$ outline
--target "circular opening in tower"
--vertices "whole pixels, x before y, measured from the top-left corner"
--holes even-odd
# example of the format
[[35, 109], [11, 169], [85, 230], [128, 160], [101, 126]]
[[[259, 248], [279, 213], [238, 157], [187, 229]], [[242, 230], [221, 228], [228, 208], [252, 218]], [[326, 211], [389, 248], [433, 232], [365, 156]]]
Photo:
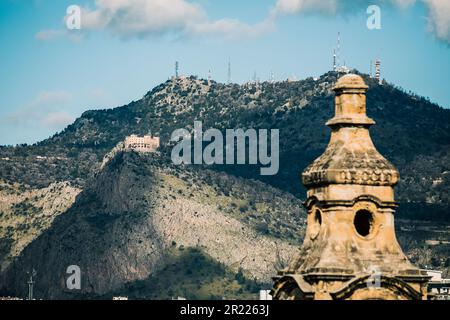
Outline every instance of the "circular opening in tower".
[[321, 228], [322, 220], [321, 211], [318, 209], [317, 209], [313, 211], [313, 213], [312, 220], [310, 228], [310, 236], [313, 240], [317, 237], [319, 233]]
[[368, 236], [371, 232], [373, 228], [373, 226], [374, 220], [373, 215], [370, 211], [366, 210], [360, 210], [356, 212], [354, 220], [354, 225], [356, 230], [358, 234], [364, 237]]
[[314, 220], [316, 224], [317, 223], [320, 226], [322, 222], [322, 219], [320, 210], [315, 210]]

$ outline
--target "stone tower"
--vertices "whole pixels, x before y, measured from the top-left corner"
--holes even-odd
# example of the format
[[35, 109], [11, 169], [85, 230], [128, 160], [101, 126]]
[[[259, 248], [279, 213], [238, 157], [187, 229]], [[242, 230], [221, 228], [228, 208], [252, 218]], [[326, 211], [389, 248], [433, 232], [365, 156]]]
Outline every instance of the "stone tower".
[[281, 270], [276, 278], [272, 294], [275, 299], [314, 299], [318, 300], [363, 299], [426, 299], [428, 277], [425, 272], [419, 270], [410, 263], [397, 242], [394, 226], [394, 214], [396, 206], [393, 188], [399, 180], [399, 174], [395, 167], [377, 151], [369, 135], [369, 127], [376, 123], [366, 115], [366, 92], [368, 88], [360, 76], [351, 73], [340, 78], [334, 88], [335, 94], [335, 116], [326, 123], [332, 130], [329, 145], [323, 154], [304, 170], [302, 177], [303, 183], [308, 189], [305, 204], [308, 213], [306, 233], [303, 246], [291, 261], [287, 268]]

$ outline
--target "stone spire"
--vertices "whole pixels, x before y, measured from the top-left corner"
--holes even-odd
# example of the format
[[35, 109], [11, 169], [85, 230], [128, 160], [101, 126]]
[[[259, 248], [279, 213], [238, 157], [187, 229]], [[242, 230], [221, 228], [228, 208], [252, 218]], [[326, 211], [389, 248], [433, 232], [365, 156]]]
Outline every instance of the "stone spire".
[[[369, 127], [376, 123], [366, 115], [366, 94], [367, 86], [361, 77], [353, 74], [349, 74], [340, 78], [333, 90], [336, 94], [335, 101], [335, 116], [326, 123], [332, 130], [330, 142], [324, 154], [311, 164], [304, 172], [302, 176], [304, 185], [313, 190], [317, 186], [335, 184], [372, 185], [377, 186], [394, 186], [399, 181], [399, 174], [395, 167], [377, 151], [369, 135]], [[394, 200], [392, 191], [390, 200]]]
[[323, 154], [304, 170], [302, 177], [303, 184], [307, 187], [307, 199], [305, 203], [308, 213], [308, 224], [303, 246], [291, 261], [288, 267], [280, 271], [273, 290], [274, 299], [422, 299], [426, 297], [427, 275], [413, 266], [404, 255], [396, 239], [394, 225], [394, 214], [396, 206], [393, 187], [399, 182], [399, 174], [395, 167], [377, 151], [370, 137], [369, 127], [376, 123], [366, 115], [366, 92], [368, 88], [360, 76], [351, 73], [340, 78], [335, 85], [335, 116], [326, 123], [332, 130], [329, 145]]

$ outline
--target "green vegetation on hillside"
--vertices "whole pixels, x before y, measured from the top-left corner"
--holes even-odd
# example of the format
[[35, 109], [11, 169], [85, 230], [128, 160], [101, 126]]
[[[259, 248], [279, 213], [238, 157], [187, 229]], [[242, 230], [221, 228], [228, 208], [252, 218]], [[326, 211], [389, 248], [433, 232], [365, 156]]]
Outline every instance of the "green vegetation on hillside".
[[117, 291], [113, 296], [127, 296], [131, 299], [160, 299], [164, 300], [181, 297], [193, 300], [219, 300], [224, 298], [229, 299], [258, 299], [259, 290], [270, 288], [270, 284], [259, 284], [254, 280], [248, 279], [240, 272], [236, 273], [231, 271], [225, 266], [210, 257], [197, 248], [185, 248], [174, 243], [172, 248], [168, 251], [165, 260], [165, 267], [147, 279], [127, 284], [123, 289]]
[[[334, 113], [334, 95], [331, 89], [337, 77], [337, 73], [329, 72], [316, 80], [309, 78], [300, 81], [238, 85], [234, 84], [226, 85], [214, 82], [209, 85], [206, 81], [191, 77], [186, 79], [170, 80], [156, 87], [141, 99], [121, 107], [105, 110], [88, 111], [62, 132], [33, 146], [0, 147], [0, 177], [8, 181], [24, 183], [37, 187], [44, 187], [55, 181], [70, 181], [75, 185], [83, 186], [86, 180], [98, 167], [102, 157], [127, 135], [134, 134], [142, 135], [150, 133], [161, 136], [163, 144], [168, 140], [173, 130], [180, 128], [192, 129], [194, 120], [202, 120], [204, 130], [213, 127], [223, 130], [227, 128], [253, 128], [280, 129], [280, 172], [274, 176], [260, 176], [258, 166], [227, 165], [211, 167], [240, 177], [260, 180], [304, 199], [305, 191], [298, 178], [298, 174], [312, 161], [323, 152], [328, 142], [330, 131], [324, 124]], [[430, 219], [449, 221], [450, 197], [450, 110], [444, 109], [423, 98], [386, 83], [381, 86], [373, 79], [363, 76], [370, 87], [367, 96], [367, 114], [378, 122], [371, 130], [373, 140], [379, 151], [397, 166], [402, 177], [397, 190], [397, 199], [401, 204], [409, 203], [413, 210], [406, 210], [400, 205], [399, 216], [406, 218], [428, 219], [418, 211], [431, 213]], [[162, 152], [169, 156], [171, 149], [162, 147]]]

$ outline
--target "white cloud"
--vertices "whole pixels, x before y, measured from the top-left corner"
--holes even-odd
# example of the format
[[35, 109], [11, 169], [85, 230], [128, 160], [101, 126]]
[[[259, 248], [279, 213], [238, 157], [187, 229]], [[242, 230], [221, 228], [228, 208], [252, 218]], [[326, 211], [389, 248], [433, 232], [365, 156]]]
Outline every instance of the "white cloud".
[[52, 112], [44, 116], [41, 120], [43, 124], [50, 128], [58, 128], [58, 129], [66, 126], [74, 121], [75, 119], [74, 117], [66, 112], [61, 111], [63, 112]]
[[[346, 0], [278, 0], [271, 11], [271, 15], [275, 17], [279, 16], [288, 15], [312, 13], [319, 13], [331, 15], [344, 15], [355, 11], [373, 4], [384, 5], [391, 5], [401, 9], [405, 9], [415, 4], [417, 0], [354, 0], [350, 1]], [[428, 9], [428, 15], [427, 17], [429, 30], [435, 34], [438, 39], [446, 41], [450, 43], [450, 0], [421, 0]]]
[[41, 41], [51, 41], [59, 39], [68, 39], [75, 43], [81, 42], [83, 35], [81, 32], [77, 31], [70, 31], [62, 29], [49, 29], [47, 30], [42, 30], [37, 33], [36, 32], [35, 38], [36, 40]]
[[440, 39], [450, 43], [450, 1], [442, 0], [423, 0], [428, 7], [429, 11], [428, 18], [428, 25], [430, 30]]
[[273, 29], [274, 25], [274, 21], [271, 19], [267, 19], [257, 24], [253, 25], [249, 25], [242, 22], [238, 20], [234, 19], [225, 18], [211, 22], [207, 22], [189, 25], [186, 30], [188, 34], [195, 35], [219, 35], [223, 36], [227, 38], [241, 38], [256, 37], [264, 34], [268, 32]]
[[[33, 99], [20, 108], [16, 112], [10, 113], [7, 117], [7, 121], [17, 125], [24, 125], [35, 124], [38, 122], [50, 127], [54, 127], [64, 122], [65, 125], [70, 123], [69, 119], [70, 116], [65, 112], [62, 109], [72, 101], [72, 95], [65, 91], [42, 91], [36, 95]], [[72, 116], [70, 120], [74, 120]]]
[[0, 118], [0, 127], [3, 140], [3, 143], [12, 144], [26, 142], [32, 143], [45, 138], [57, 131], [63, 129], [76, 119], [69, 110], [70, 106], [73, 102], [73, 97], [69, 92], [63, 91], [42, 91], [29, 101], [16, 109], [16, 110]]
[[[123, 39], [138, 38], [154, 35], [160, 35], [174, 33], [189, 36], [222, 36], [228, 38], [246, 37], [257, 36], [271, 30], [272, 24], [269, 19], [254, 25], [250, 25], [236, 19], [226, 18], [210, 21], [206, 12], [199, 4], [185, 0], [95, 0], [95, 8], [81, 8], [81, 31], [77, 34], [82, 34], [87, 31], [98, 30], [105, 30]], [[42, 30], [36, 36], [37, 40], [50, 40], [57, 39], [63, 36], [70, 36], [74, 32], [66, 30]]]
[[414, 4], [417, 0], [351, 0], [353, 1], [345, 0], [277, 0], [275, 6], [272, 10], [272, 15], [278, 16], [281, 15], [286, 15], [302, 13], [321, 13], [334, 15], [352, 13], [362, 8], [375, 4], [381, 5], [385, 4], [390, 5], [394, 5], [401, 8], [406, 8]]
[[82, 24], [82, 28], [93, 29], [107, 28], [113, 33], [123, 37], [144, 36], [149, 34], [170, 32], [171, 31], [184, 30], [187, 26], [205, 21], [207, 15], [199, 5], [182, 0], [96, 0], [96, 8], [93, 10], [83, 9], [81, 17]]
[[272, 12], [275, 15], [283, 15], [296, 14], [302, 12], [315, 12], [313, 11], [335, 14], [337, 10], [338, 0], [277, 0], [276, 4]]
[[[74, 32], [63, 29], [59, 30], [42, 30], [36, 34], [36, 39], [43, 41], [52, 40], [68, 36], [74, 41], [79, 41], [85, 32], [91, 30], [105, 30], [123, 39], [134, 38], [140, 38], [153, 35], [161, 35], [173, 33], [186, 36], [221, 36], [229, 38], [256, 37], [268, 32], [273, 29], [276, 18], [287, 15], [317, 13], [333, 16], [355, 13], [373, 4], [394, 6], [401, 9], [405, 9], [415, 4], [418, 0], [280, 0], [276, 0], [266, 19], [256, 24], [248, 24], [236, 19], [226, 18], [211, 21], [203, 7], [197, 3], [186, 0], [96, 0], [93, 8], [82, 8], [81, 15], [81, 32]], [[428, 9], [428, 15], [429, 29], [440, 39], [450, 42], [450, 0], [421, 0]]]
[[396, 5], [401, 8], [406, 8], [411, 6], [415, 4], [416, 2], [416, 0], [392, 0], [392, 2]]
[[121, 102], [117, 102], [110, 93], [101, 88], [93, 88], [87, 92], [87, 97], [89, 97], [90, 101], [90, 105], [97, 107], [103, 108], [106, 106], [117, 105]]
[[38, 109], [42, 110], [43, 109], [49, 109], [57, 107], [63, 105], [68, 104], [72, 99], [72, 95], [65, 91], [43, 91], [39, 92], [35, 98], [27, 104], [25, 108], [30, 111]]
[[96, 100], [102, 100], [106, 98], [107, 96], [107, 94], [105, 90], [101, 88], [94, 88], [88, 92], [89, 96], [95, 99]]
[[47, 41], [56, 39], [61, 37], [65, 35], [65, 34], [64, 30], [41, 30], [43, 31], [39, 31], [35, 36], [36, 39], [42, 41]]

